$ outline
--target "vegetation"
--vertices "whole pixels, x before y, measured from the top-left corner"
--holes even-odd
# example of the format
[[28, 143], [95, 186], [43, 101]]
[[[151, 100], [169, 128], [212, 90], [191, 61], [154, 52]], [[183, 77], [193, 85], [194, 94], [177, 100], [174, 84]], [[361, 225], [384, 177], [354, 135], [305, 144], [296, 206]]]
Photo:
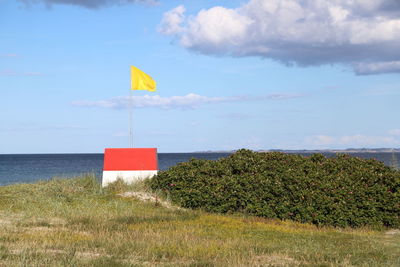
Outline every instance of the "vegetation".
[[272, 220], [249, 216], [210, 214], [206, 212], [164, 207], [159, 204], [142, 202], [132, 198], [122, 197], [117, 193], [136, 190], [143, 191], [147, 189], [145, 183], [128, 186], [119, 181], [102, 190], [94, 177], [89, 175], [78, 179], [59, 179], [31, 184], [20, 184], [0, 187], [0, 266], [400, 266], [400, 234], [398, 230], [376, 231], [367, 228], [353, 229], [339, 229], [328, 227], [320, 227], [288, 221]]
[[400, 172], [391, 168], [376, 160], [367, 160], [340, 154], [333, 158], [327, 158], [320, 154], [314, 154], [308, 158], [304, 156], [277, 152], [265, 153], [259, 153], [246, 150], [240, 150], [228, 158], [224, 158], [217, 161], [193, 159], [162, 172], [151, 181], [151, 187], [155, 190], [161, 190], [176, 203], [187, 208], [201, 209], [206, 211], [222, 213], [233, 213], [237, 212], [268, 218], [287, 219], [299, 222], [344, 227], [358, 227], [368, 225], [374, 227], [400, 227]]
[[390, 164], [392, 168], [394, 168], [396, 170], [400, 170], [400, 169], [397, 158], [395, 154], [396, 153], [392, 151], [392, 155]]

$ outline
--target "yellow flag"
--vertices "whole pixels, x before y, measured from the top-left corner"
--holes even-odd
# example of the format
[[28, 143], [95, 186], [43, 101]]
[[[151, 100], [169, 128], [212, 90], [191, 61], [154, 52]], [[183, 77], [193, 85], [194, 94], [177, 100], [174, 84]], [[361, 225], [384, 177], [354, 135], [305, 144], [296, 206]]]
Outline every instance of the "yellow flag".
[[133, 66], [131, 66], [131, 90], [143, 90], [152, 91], [152, 92], [156, 91], [156, 83], [150, 76], [139, 69]]

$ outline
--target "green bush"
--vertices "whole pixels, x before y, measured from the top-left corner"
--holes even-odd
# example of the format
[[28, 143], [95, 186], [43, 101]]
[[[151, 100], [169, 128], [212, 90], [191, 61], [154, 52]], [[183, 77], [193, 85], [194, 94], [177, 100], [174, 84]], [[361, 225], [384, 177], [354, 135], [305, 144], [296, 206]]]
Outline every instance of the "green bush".
[[288, 219], [301, 222], [308, 222], [318, 225], [329, 225], [343, 227], [355, 227], [367, 225], [375, 227], [400, 227], [400, 172], [386, 166], [382, 163], [373, 159], [367, 160], [338, 153], [335, 158], [327, 158], [320, 154], [314, 154], [308, 157], [297, 155], [274, 152], [266, 153], [259, 153], [242, 149], [228, 157], [216, 161], [192, 159], [188, 162], [178, 164], [166, 171], [161, 172], [150, 181], [150, 185], [153, 190], [163, 190], [170, 197], [172, 201], [184, 207], [222, 213], [233, 212], [242, 212], [247, 214], [270, 218]]

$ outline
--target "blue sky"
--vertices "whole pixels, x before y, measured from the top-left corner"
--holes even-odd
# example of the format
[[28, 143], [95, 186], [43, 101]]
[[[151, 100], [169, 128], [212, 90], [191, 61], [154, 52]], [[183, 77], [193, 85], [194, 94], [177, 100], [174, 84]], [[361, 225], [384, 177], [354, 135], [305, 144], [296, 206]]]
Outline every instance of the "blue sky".
[[320, 149], [392, 147], [400, 147], [399, 99], [400, 95], [400, 6], [396, 0], [330, 1], [323, 3], [317, 1], [271, 0], [217, 1], [137, 0], [24, 0], [16, 1], [0, 0], [0, 153], [61, 153], [102, 152], [105, 147], [129, 147], [127, 98], [129, 94], [129, 66], [134, 65], [152, 76], [157, 82], [157, 92], [134, 91], [134, 147], [157, 147], [160, 152], [182, 152], [247, 148], [252, 149]]

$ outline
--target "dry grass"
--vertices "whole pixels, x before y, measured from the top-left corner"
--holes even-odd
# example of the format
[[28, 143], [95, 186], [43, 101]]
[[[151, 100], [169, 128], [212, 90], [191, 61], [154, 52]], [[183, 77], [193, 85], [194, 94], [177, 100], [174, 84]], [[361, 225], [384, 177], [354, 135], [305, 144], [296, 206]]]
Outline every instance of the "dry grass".
[[93, 177], [87, 176], [78, 179], [54, 180], [32, 184], [24, 184], [0, 187], [0, 266], [400, 266], [400, 232], [392, 228], [382, 232], [365, 229], [350, 229], [318, 228], [313, 225], [235, 215], [222, 215], [165, 207], [150, 201], [144, 202], [132, 197], [117, 196], [124, 192], [147, 191], [145, 183], [128, 186], [119, 182], [103, 190]]

